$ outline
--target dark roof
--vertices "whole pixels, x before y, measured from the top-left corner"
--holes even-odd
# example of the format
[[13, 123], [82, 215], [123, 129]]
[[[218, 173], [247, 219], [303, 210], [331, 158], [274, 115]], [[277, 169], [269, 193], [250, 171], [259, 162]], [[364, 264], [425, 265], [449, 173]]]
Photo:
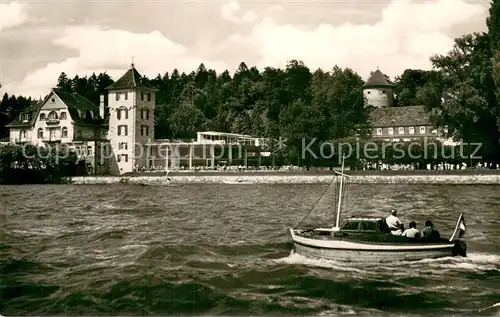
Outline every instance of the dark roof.
[[[75, 122], [79, 123], [96, 124], [100, 124], [104, 123], [99, 116], [99, 107], [86, 98], [77, 93], [64, 92], [57, 89], [51, 90], [57, 95], [68, 108], [68, 112], [70, 113], [71, 117]], [[88, 118], [86, 116], [86, 110], [91, 110], [94, 115], [94, 119]], [[77, 111], [80, 110], [82, 118], [81, 118]]]
[[[68, 108], [68, 111], [73, 121], [79, 123], [96, 125], [97, 124], [104, 124], [104, 120], [100, 119], [99, 114], [99, 107], [86, 98], [77, 93], [64, 92], [55, 88], [46, 96], [43, 101], [38, 101], [31, 106], [23, 110], [7, 127], [32, 127], [34, 124], [40, 109], [52, 95], [52, 93], [56, 94]], [[87, 117], [87, 110], [91, 110], [94, 114], [94, 118]], [[22, 117], [25, 115], [29, 115], [29, 122], [23, 122]], [[78, 112], [79, 109], [81, 113], [81, 118]]]
[[369, 115], [370, 121], [373, 127], [384, 127], [407, 126], [427, 126], [432, 125], [430, 117], [430, 113], [425, 110], [424, 106], [403, 106], [401, 107], [388, 107], [376, 108], [371, 111]]
[[157, 89], [145, 81], [140, 73], [135, 69], [134, 64], [132, 64], [130, 69], [121, 77], [114, 83], [105, 89], [112, 90], [124, 89], [137, 88], [142, 88], [150, 90], [157, 90]]
[[[37, 101], [33, 101], [32, 105], [26, 108], [18, 115], [16, 117], [10, 124], [6, 125], [6, 127], [32, 127], [34, 124], [39, 110], [43, 104], [43, 101], [39, 100]], [[27, 122], [23, 122], [24, 117], [26, 114], [29, 118]]]
[[383, 73], [378, 69], [377, 69], [371, 76], [364, 85], [365, 88], [374, 87], [391, 87], [393, 86], [387, 79]]

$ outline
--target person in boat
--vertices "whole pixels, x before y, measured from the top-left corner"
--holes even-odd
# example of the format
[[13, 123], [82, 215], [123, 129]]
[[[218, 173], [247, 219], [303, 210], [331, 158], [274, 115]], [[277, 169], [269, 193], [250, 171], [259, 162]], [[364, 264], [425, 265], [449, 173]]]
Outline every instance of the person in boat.
[[416, 223], [415, 221], [411, 221], [409, 224], [409, 228], [405, 230], [401, 235], [409, 238], [419, 238], [420, 236], [420, 232], [417, 228], [416, 230]]
[[433, 224], [431, 220], [427, 220], [425, 223], [425, 228], [423, 229], [421, 234], [422, 238], [426, 238], [432, 240], [440, 240], [440, 236], [439, 232], [435, 229]]
[[403, 231], [403, 223], [397, 216], [397, 210], [393, 209], [390, 210], [390, 214], [385, 220], [387, 225], [392, 235], [401, 235]]

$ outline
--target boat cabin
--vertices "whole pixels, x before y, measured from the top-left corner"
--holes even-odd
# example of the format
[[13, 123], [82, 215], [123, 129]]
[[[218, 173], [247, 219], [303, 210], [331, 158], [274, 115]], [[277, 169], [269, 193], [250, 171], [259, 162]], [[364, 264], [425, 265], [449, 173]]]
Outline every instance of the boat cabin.
[[386, 233], [391, 233], [384, 219], [382, 218], [356, 218], [354, 217], [347, 220], [340, 229], [340, 232], [343, 232], [351, 234], [360, 233], [360, 234], [365, 233], [379, 233], [377, 234]]

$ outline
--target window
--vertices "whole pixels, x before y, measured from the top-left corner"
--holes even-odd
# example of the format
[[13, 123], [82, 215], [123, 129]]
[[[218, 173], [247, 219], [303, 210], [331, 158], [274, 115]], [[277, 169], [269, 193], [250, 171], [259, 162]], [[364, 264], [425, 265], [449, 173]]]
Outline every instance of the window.
[[68, 136], [68, 130], [65, 126], [64, 128], [63, 126], [61, 134], [62, 136], [62, 138], [67, 138]]
[[51, 98], [51, 103], [55, 103], [55, 98]]
[[126, 154], [121, 154], [117, 155], [117, 162], [128, 162], [128, 155]]
[[46, 114], [45, 113], [41, 113], [40, 116], [40, 120], [45, 120], [46, 118]]
[[149, 134], [149, 126], [145, 125], [142, 125], [141, 128], [141, 135], [146, 136], [150, 135]]
[[56, 138], [56, 129], [50, 129], [49, 132], [49, 136], [51, 140]]
[[124, 119], [128, 119], [128, 109], [125, 107], [120, 107], [117, 111], [117, 119], [120, 120], [123, 118]]
[[448, 133], [448, 126], [444, 126], [443, 132], [446, 134]]
[[93, 147], [89, 146], [87, 148], [87, 155], [91, 156], [92, 154], [92, 148]]
[[382, 128], [377, 128], [376, 133], [378, 135], [382, 135]]
[[342, 230], [358, 230], [359, 222], [355, 221], [356, 222], [348, 222], [343, 226]]
[[65, 112], [61, 112], [60, 116], [61, 120], [66, 120], [67, 118], [67, 117]]
[[120, 135], [127, 136], [128, 134], [128, 126], [126, 125], [121, 125], [119, 126], [118, 127], [118, 133], [119, 137]]
[[120, 100], [120, 94], [118, 91], [115, 95], [115, 100], [118, 101]]
[[388, 133], [389, 135], [393, 135], [394, 134], [394, 130], [391, 126], [391, 128], [388, 128]]
[[360, 230], [363, 231], [377, 231], [377, 223], [375, 222], [361, 222], [361, 225]]
[[128, 92], [125, 92], [124, 95], [124, 99], [127, 100], [128, 100]]
[[120, 142], [118, 145], [119, 150], [127, 150], [128, 146], [126, 142]]
[[39, 128], [37, 132], [37, 135], [39, 139], [42, 139], [43, 137], [43, 129], [41, 128]]
[[52, 120], [57, 119], [58, 119], [58, 116], [56, 112], [55, 111], [51, 111], [48, 115], [48, 119]]
[[145, 108], [141, 109], [141, 119], [144, 119], [149, 120], [149, 109], [143, 109]]
[[400, 134], [404, 134], [405, 132], [404, 127], [399, 127], [398, 130], [399, 135]]
[[409, 134], [414, 134], [415, 130], [414, 132], [414, 127], [409, 127]]
[[147, 96], [147, 101], [150, 102], [151, 100], [151, 93], [148, 93]]
[[426, 133], [426, 129], [425, 126], [421, 126], [419, 129], [419, 133], [421, 134], [425, 134]]
[[144, 98], [144, 92], [141, 92], [141, 99], [143, 102]]

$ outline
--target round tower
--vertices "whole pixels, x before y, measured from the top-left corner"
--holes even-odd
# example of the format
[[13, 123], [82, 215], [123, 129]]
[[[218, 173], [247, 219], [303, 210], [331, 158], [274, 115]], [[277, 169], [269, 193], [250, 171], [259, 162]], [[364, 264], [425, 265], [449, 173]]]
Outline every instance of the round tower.
[[366, 105], [371, 105], [375, 107], [392, 107], [394, 99], [393, 92], [393, 85], [388, 81], [383, 73], [378, 69], [370, 75], [370, 77], [364, 85], [363, 90], [364, 98], [365, 96]]

